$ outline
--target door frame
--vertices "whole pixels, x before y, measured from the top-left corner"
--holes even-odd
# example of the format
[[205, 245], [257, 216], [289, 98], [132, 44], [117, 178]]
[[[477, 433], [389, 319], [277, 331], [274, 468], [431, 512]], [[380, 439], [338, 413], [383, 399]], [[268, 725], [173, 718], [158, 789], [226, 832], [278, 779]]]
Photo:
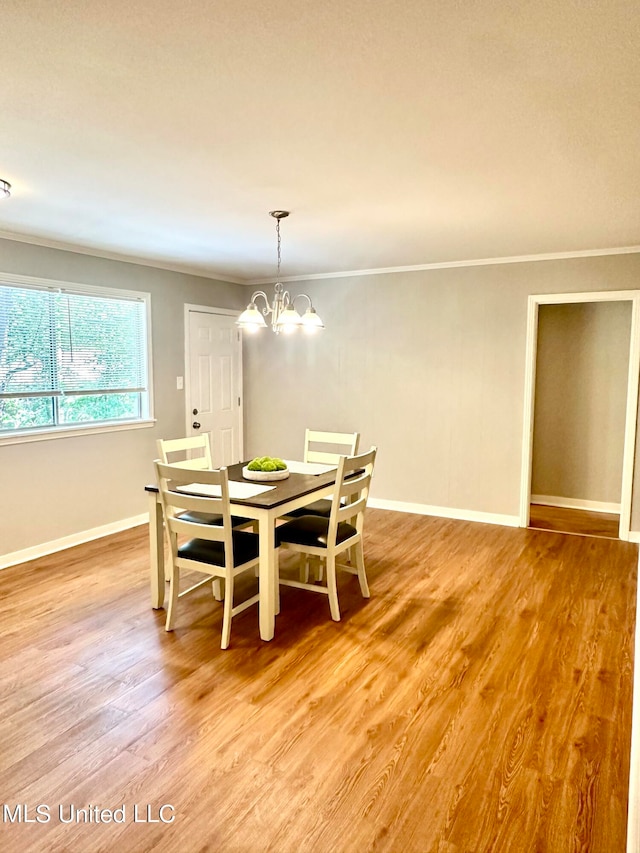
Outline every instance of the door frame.
[[[192, 414], [189, 407], [190, 393], [190, 320], [189, 316], [191, 312], [204, 313], [228, 316], [237, 316], [239, 310], [191, 304], [184, 303], [184, 339], [185, 343], [184, 358], [184, 386], [185, 435], [190, 435]], [[241, 330], [237, 328], [238, 354], [238, 368], [239, 384], [238, 393], [240, 398], [239, 411], [239, 431], [238, 442], [240, 458], [244, 459], [244, 409], [242, 345], [242, 335]]]
[[604, 291], [531, 295], [528, 299], [525, 375], [523, 435], [520, 509], [520, 527], [529, 527], [532, 468], [535, 391], [539, 306], [549, 304], [562, 304], [631, 301], [632, 309], [628, 369], [621, 495], [619, 539], [629, 540], [636, 437], [636, 423], [638, 407], [638, 391], [640, 367], [640, 290], [623, 291]]

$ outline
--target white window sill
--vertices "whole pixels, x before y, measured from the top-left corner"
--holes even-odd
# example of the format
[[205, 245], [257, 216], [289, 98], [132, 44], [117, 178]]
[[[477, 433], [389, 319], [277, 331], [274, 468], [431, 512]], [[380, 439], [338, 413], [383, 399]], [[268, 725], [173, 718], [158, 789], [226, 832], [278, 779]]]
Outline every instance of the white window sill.
[[156, 419], [146, 419], [133, 421], [113, 423], [98, 423], [45, 429], [13, 434], [0, 435], [0, 446], [48, 440], [81, 436], [102, 433], [154, 427]]

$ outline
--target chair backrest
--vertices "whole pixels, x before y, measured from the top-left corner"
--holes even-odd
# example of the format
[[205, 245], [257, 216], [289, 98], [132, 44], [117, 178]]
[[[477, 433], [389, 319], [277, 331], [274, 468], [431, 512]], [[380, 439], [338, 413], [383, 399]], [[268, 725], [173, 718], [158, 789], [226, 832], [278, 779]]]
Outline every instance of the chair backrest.
[[[229, 501], [228, 472], [224, 467], [218, 470], [199, 470], [196, 478], [192, 471], [180, 464], [166, 464], [159, 460], [155, 460], [156, 474], [165, 522], [171, 546], [173, 560], [177, 559], [177, 536], [181, 535], [224, 543], [226, 563], [228, 567], [233, 567], [232, 526]], [[222, 524], [210, 524], [181, 519], [180, 514], [185, 511], [209, 514], [218, 514], [222, 516]], [[204, 487], [205, 494], [189, 494], [177, 489], [194, 484], [196, 479], [199, 486]]]
[[364, 524], [364, 516], [378, 447], [372, 446], [370, 450], [364, 453], [347, 457], [343, 456], [339, 459], [335, 490], [333, 494], [328, 533], [328, 542], [335, 543], [338, 526], [340, 522], [346, 521], [352, 524], [361, 535]]
[[[354, 456], [357, 452], [360, 437], [360, 433], [344, 433], [320, 431], [305, 429], [304, 462], [330, 464], [337, 464], [341, 455]], [[328, 451], [324, 450], [316, 450], [310, 447], [311, 444], [330, 445], [335, 446], [335, 450]]]
[[[166, 464], [171, 464], [194, 470], [211, 469], [212, 464], [208, 432], [196, 436], [169, 440], [157, 439], [157, 448], [160, 461]], [[174, 459], [174, 454], [190, 454], [198, 450], [198, 455], [187, 458]]]

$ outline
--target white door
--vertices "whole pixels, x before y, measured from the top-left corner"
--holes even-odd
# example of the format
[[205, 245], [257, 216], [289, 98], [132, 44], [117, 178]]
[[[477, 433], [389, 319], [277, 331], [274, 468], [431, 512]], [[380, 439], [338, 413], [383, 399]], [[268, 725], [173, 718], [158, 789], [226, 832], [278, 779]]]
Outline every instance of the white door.
[[188, 434], [193, 435], [209, 432], [213, 467], [229, 466], [242, 460], [243, 447], [242, 424], [242, 374], [240, 333], [235, 324], [236, 315], [188, 308], [187, 331], [187, 359], [188, 381], [186, 398]]

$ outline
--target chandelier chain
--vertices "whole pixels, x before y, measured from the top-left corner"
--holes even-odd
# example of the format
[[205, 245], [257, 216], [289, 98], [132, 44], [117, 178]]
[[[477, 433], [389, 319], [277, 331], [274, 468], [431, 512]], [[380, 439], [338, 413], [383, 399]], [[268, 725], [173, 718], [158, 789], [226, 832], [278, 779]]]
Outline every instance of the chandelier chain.
[[278, 219], [276, 220], [277, 240], [277, 281], [280, 281], [281, 255], [281, 245], [280, 224], [280, 220]]

